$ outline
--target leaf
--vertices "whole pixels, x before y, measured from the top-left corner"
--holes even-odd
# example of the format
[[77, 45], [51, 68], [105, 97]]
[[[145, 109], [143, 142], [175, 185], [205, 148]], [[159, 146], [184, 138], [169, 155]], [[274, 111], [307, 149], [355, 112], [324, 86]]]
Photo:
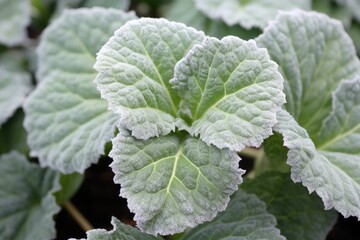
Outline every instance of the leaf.
[[26, 142], [26, 136], [27, 138], [26, 132], [23, 126], [24, 115], [23, 111], [20, 109], [15, 112], [15, 113], [2, 127], [0, 130], [0, 154], [7, 153], [13, 150], [15, 150], [25, 155], [29, 152], [29, 149]]
[[8, 46], [14, 46], [23, 43], [27, 37], [26, 28], [30, 22], [30, 5], [28, 0], [0, 0], [0, 43], [4, 44]]
[[119, 9], [126, 10], [129, 8], [130, 2], [129, 0], [86, 0], [84, 4], [83, 3], [83, 7], [93, 7], [98, 6], [108, 8], [115, 8]]
[[311, 4], [311, 0], [305, 0], [301, 1], [297, 0], [246, 0], [248, 1], [230, 0], [225, 1], [219, 0], [196, 0], [196, 7], [210, 18], [215, 20], [218, 19], [222, 19], [226, 24], [231, 26], [234, 25], [239, 24], [246, 29], [250, 29], [254, 27], [258, 27], [262, 29], [267, 25], [269, 21], [275, 18], [280, 9], [285, 11], [297, 8], [301, 8], [305, 10], [310, 10]]
[[185, 1], [181, 0], [174, 0], [170, 5], [165, 13], [165, 17], [170, 20], [174, 21], [181, 22], [196, 29], [204, 31], [206, 35], [221, 38], [228, 35], [232, 35], [237, 36], [243, 39], [252, 39], [256, 37], [262, 32], [258, 29], [247, 30], [238, 25], [234, 26], [230, 26], [226, 25], [223, 21], [219, 20], [213, 20], [209, 18], [197, 9], [195, 5], [195, 0], [189, 0]]
[[241, 240], [260, 239], [285, 240], [285, 238], [280, 235], [280, 231], [275, 227], [276, 223], [276, 219], [266, 211], [266, 205], [253, 194], [248, 194], [242, 191], [237, 191], [233, 196], [225, 212], [220, 213], [213, 221], [203, 224], [191, 230], [180, 239], [187, 240], [210, 239], [226, 239]]
[[114, 161], [111, 166], [115, 173], [114, 182], [121, 184], [120, 195], [128, 199], [128, 208], [135, 213], [135, 219], [139, 228], [144, 232], [155, 235], [159, 234], [164, 235], [172, 234], [184, 231], [188, 227], [193, 227], [200, 223], [213, 219], [219, 211], [223, 211], [229, 201], [229, 196], [237, 189], [237, 185], [242, 182], [241, 175], [245, 171], [238, 169], [239, 158], [236, 153], [228, 150], [221, 150], [213, 146], [210, 146], [198, 139], [190, 137], [185, 140], [180, 139], [177, 135], [173, 134], [145, 140], [139, 140], [133, 137], [125, 130], [120, 130], [120, 134], [113, 140], [113, 149], [110, 154]]
[[0, 120], [0, 128], [3, 123], [5, 123], [8, 118], [12, 116], [15, 112], [21, 105], [25, 99], [26, 95], [32, 90], [31, 78], [30, 74], [23, 69], [16, 58], [11, 54], [5, 56], [0, 59], [0, 70], [1, 74], [0, 79], [0, 113], [1, 111]]
[[43, 239], [53, 239], [55, 236], [55, 223], [53, 220], [53, 215], [59, 212], [60, 208], [56, 204], [53, 193], [59, 190], [60, 186], [57, 172], [46, 169], [41, 169], [38, 165], [28, 162], [24, 156], [16, 152], [12, 152], [0, 156], [0, 173], [1, 177], [0, 186], [0, 235], [2, 239], [22, 240]]
[[[289, 148], [288, 159], [288, 163], [291, 167], [291, 177], [294, 182], [300, 182], [307, 187], [310, 192], [316, 191], [323, 201], [326, 209], [334, 208], [346, 217], [351, 216], [356, 216], [360, 219], [360, 183], [359, 179], [360, 167], [360, 155], [353, 152], [359, 150], [359, 146], [352, 152], [335, 152], [329, 151], [324, 147], [320, 150], [316, 150], [312, 141], [309, 137], [305, 129], [299, 126], [289, 113], [284, 110], [278, 111], [278, 122], [273, 129], [283, 134], [285, 147]], [[324, 123], [328, 123], [332, 121], [332, 114]], [[336, 129], [329, 128], [328, 131], [336, 131]], [[359, 111], [359, 106], [357, 106], [355, 111]], [[358, 87], [360, 83], [358, 79], [357, 83]], [[359, 135], [355, 130], [353, 133]], [[345, 87], [342, 84], [340, 89]], [[337, 142], [336, 137], [334, 143]], [[352, 134], [347, 137], [352, 137]]]
[[340, 5], [334, 5], [334, 1], [332, 0], [324, 0], [322, 1], [313, 1], [312, 4], [312, 9], [315, 11], [324, 13], [332, 18], [335, 18], [341, 21], [345, 27], [349, 28], [352, 24], [352, 14], [350, 10], [346, 6]]
[[60, 176], [60, 180], [61, 190], [55, 193], [55, 196], [58, 204], [61, 206], [73, 197], [74, 194], [78, 191], [82, 184], [85, 176], [83, 174], [75, 173], [74, 173], [66, 175], [62, 174]]
[[352, 13], [355, 19], [360, 23], [360, 2], [357, 0], [336, 0], [336, 1], [338, 4], [346, 6]]
[[307, 12], [296, 10], [291, 12], [279, 14], [275, 22], [265, 29], [264, 33], [258, 37], [257, 42], [259, 46], [266, 47], [272, 59], [279, 64], [281, 72], [285, 79], [284, 90], [287, 102], [285, 106], [287, 111], [292, 115], [299, 124], [307, 130], [311, 138], [315, 137], [321, 125], [322, 120], [328, 115], [331, 110], [331, 94], [336, 88], [341, 80], [353, 78], [356, 74], [360, 74], [360, 64], [351, 40], [344, 30], [341, 23], [322, 14], [313, 12]]
[[134, 13], [126, 14], [119, 10], [94, 8], [91, 9], [68, 10], [45, 30], [38, 48], [38, 55], [39, 67], [37, 73], [40, 84], [25, 103], [25, 127], [28, 132], [28, 140], [31, 150], [31, 156], [38, 156], [42, 166], [47, 166], [65, 173], [82, 172], [93, 163], [97, 162], [100, 155], [104, 153], [104, 146], [114, 135], [117, 116], [107, 110], [107, 102], [102, 100], [93, 82], [96, 76], [93, 66], [96, 53], [116, 29], [123, 25], [126, 21], [135, 18]]
[[244, 41], [238, 38], [229, 36], [219, 40], [215, 38], [208, 38], [201, 44], [195, 46], [175, 67], [175, 76], [171, 83], [183, 99], [181, 111], [194, 121], [191, 128], [191, 135], [200, 135], [201, 139], [209, 144], [213, 144], [220, 148], [229, 148], [236, 151], [240, 151], [246, 146], [259, 146], [263, 140], [272, 133], [272, 127], [276, 121], [276, 112], [285, 101], [282, 90], [283, 79], [277, 70], [278, 66], [270, 60], [266, 50], [257, 48], [255, 41]]
[[[113, 226], [113, 230], [109, 231], [107, 231], [104, 229], [97, 229], [91, 230], [86, 233], [87, 235], [87, 239], [85, 240], [140, 240], [138, 239], [145, 240], [150, 240], [163, 239], [159, 237], [158, 238], [147, 234], [143, 233], [136, 228], [130, 226], [122, 223], [117, 219], [114, 217], [112, 217], [111, 222]], [[75, 239], [71, 239], [69, 240], [73, 240]]]
[[193, 45], [202, 41], [204, 34], [182, 24], [168, 21], [164, 19], [151, 19], [145, 18], [129, 22], [119, 29], [104, 47], [100, 50], [94, 68], [99, 72], [96, 80], [101, 96], [109, 102], [109, 108], [120, 115], [120, 126], [131, 131], [133, 136], [140, 139], [147, 139], [151, 137], [167, 134], [175, 129], [175, 119], [177, 111], [177, 106], [180, 100], [175, 91], [171, 87], [169, 81], [173, 76], [173, 70], [175, 65], [187, 52]]
[[267, 211], [275, 216], [277, 220], [277, 226], [285, 237], [292, 240], [314, 240], [325, 239], [330, 230], [331, 230], [337, 219], [337, 215], [336, 211], [324, 211], [322, 201], [315, 195], [309, 195], [306, 189], [298, 184], [294, 184], [287, 173], [272, 172], [268, 172], [257, 177], [253, 180], [245, 181], [241, 186], [242, 189], [249, 193], [256, 194], [266, 205]]

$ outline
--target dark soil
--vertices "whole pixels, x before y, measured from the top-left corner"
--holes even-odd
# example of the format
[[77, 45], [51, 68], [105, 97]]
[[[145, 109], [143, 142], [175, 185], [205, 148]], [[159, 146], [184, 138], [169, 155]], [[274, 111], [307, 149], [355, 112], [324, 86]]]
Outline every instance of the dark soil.
[[[128, 209], [126, 200], [119, 196], [119, 185], [113, 183], [113, 177], [114, 175], [109, 166], [112, 161], [108, 158], [104, 158], [97, 164], [92, 166], [86, 171], [83, 185], [71, 200], [72, 202], [89, 221], [95, 228], [103, 228], [109, 230], [113, 229], [110, 222], [113, 215], [124, 223], [129, 224], [134, 226], [133, 215]], [[337, 223], [329, 234], [326, 240], [360, 240], [360, 223], [353, 217], [345, 219], [340, 215]], [[57, 236], [56, 240], [66, 240], [70, 238], [86, 238], [86, 234], [70, 216], [67, 211], [63, 209], [56, 217], [56, 224]], [[243, 159], [240, 163], [242, 169], [252, 169], [252, 161], [248, 159]]]

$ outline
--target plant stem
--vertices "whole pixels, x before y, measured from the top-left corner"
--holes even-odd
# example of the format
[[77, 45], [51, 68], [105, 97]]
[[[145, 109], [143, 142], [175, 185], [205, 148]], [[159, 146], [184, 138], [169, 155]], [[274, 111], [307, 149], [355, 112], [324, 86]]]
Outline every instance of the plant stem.
[[258, 149], [252, 148], [247, 148], [243, 149], [240, 153], [240, 155], [246, 157], [254, 159], [258, 158], [261, 153], [262, 152]]
[[67, 201], [64, 205], [65, 208], [68, 212], [78, 224], [84, 231], [88, 231], [92, 229], [93, 229], [93, 227], [89, 222], [75, 206], [69, 201]]

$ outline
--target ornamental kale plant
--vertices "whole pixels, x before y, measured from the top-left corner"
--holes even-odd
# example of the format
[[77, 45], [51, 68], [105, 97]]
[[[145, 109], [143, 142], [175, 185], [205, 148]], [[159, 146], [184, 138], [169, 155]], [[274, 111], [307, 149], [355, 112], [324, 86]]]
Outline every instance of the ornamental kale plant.
[[[336, 222], [338, 212], [345, 217], [360, 217], [360, 64], [354, 44], [347, 31], [353, 33], [359, 18], [355, 9], [360, 7], [356, 1], [338, 1], [338, 8], [330, 8], [330, 1], [323, 5], [305, 1], [234, 1], [202, 0], [172, 1], [164, 18], [137, 17], [134, 12], [124, 12], [131, 2], [96, 1], [32, 1], [13, 0], [5, 7], [14, 13], [14, 17], [0, 23], [0, 41], [5, 47], [0, 52], [0, 128], [0, 239], [52, 239], [56, 236], [54, 217], [62, 207], [74, 212], [70, 199], [80, 187], [85, 170], [104, 156], [110, 156], [115, 183], [120, 185], [120, 196], [126, 199], [129, 210], [133, 213], [136, 227], [126, 225], [116, 218], [112, 217], [113, 230], [97, 229], [87, 231], [87, 239], [325, 239]], [[38, 45], [28, 39], [24, 28], [31, 23], [43, 24]], [[257, 153], [252, 159], [255, 168], [240, 169], [242, 156], [251, 150]], [[341, 16], [342, 23], [328, 16]], [[38, 15], [30, 17], [30, 6]], [[7, 16], [0, 9], [0, 20]], [[0, 0], [0, 8], [5, 5], [6, 0]], [[313, 8], [328, 14], [309, 11]]]

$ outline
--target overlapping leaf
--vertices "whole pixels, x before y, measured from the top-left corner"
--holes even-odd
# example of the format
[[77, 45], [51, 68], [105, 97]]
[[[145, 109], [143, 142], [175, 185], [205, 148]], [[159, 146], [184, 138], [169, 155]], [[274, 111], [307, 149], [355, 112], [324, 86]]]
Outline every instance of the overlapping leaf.
[[249, 0], [245, 1], [233, 0], [196, 0], [197, 8], [209, 17], [213, 19], [221, 19], [230, 26], [233, 25], [238, 24], [247, 29], [255, 27], [263, 28], [267, 25], [269, 21], [275, 18], [280, 9], [284, 11], [299, 8], [309, 10], [311, 6], [311, 0]]
[[182, 98], [181, 109], [183, 115], [187, 115], [193, 122], [191, 126], [191, 134], [199, 135], [201, 139], [220, 148], [226, 147], [232, 150], [240, 151], [246, 146], [259, 146], [263, 140], [272, 133], [272, 128], [276, 120], [276, 112], [284, 102], [285, 97], [282, 91], [283, 79], [277, 70], [278, 66], [270, 60], [266, 50], [257, 48], [254, 41], [244, 41], [235, 37], [226, 37], [221, 40], [214, 38], [208, 38], [201, 44], [195, 46], [175, 67], [175, 77], [171, 82]]
[[223, 211], [226, 207], [230, 196], [236, 189], [241, 180], [242, 170], [238, 169], [239, 158], [236, 153], [228, 150], [221, 150], [213, 146], [210, 146], [198, 139], [190, 137], [184, 140], [175, 134], [144, 140], [139, 140], [133, 137], [125, 130], [120, 130], [120, 134], [113, 140], [113, 149], [109, 155], [115, 160], [111, 165], [115, 175], [114, 181], [121, 184], [121, 196], [127, 198], [130, 210], [134, 212], [138, 227], [143, 231], [154, 235], [158, 234], [166, 235], [184, 231], [188, 227], [193, 227], [200, 223], [213, 219], [219, 211]]
[[0, 110], [0, 127], [7, 119], [13, 115], [17, 108], [19, 108], [25, 99], [26, 95], [31, 91], [32, 87], [30, 74], [23, 69], [21, 65], [21, 59], [16, 56], [12, 53], [8, 53], [1, 56], [0, 61]]
[[[291, 115], [284, 111], [279, 111], [277, 115], [278, 122], [274, 129], [283, 135], [285, 147], [289, 148], [288, 157], [288, 162], [291, 166], [291, 177], [296, 182], [302, 182], [311, 192], [316, 191], [323, 201], [326, 209], [334, 208], [340, 212], [346, 217], [351, 215], [360, 218], [360, 188], [359, 181], [360, 163], [359, 146], [360, 86], [360, 80], [358, 76], [353, 80], [344, 80], [358, 74], [360, 70], [360, 64], [350, 39], [345, 33], [339, 22], [330, 19], [325, 15], [314, 13], [307, 13], [298, 11], [293, 13], [284, 13], [258, 39], [261, 44], [267, 47], [272, 58], [280, 64], [281, 71], [286, 75], [287, 84], [285, 90], [287, 94], [288, 102], [286, 106]], [[305, 35], [308, 43], [304, 44]]]
[[0, 173], [1, 177], [0, 186], [0, 233], [1, 239], [23, 240], [44, 239], [51, 239], [55, 237], [55, 223], [52, 216], [57, 213], [60, 209], [56, 204], [53, 193], [60, 189], [59, 182], [57, 173], [48, 169], [42, 169], [35, 164], [29, 163], [25, 157], [16, 152], [11, 153], [0, 156]]
[[26, 28], [30, 21], [30, 2], [27, 0], [0, 0], [0, 43], [4, 44], [8, 46], [13, 46], [24, 42], [26, 38]]
[[[149, 235], [145, 233], [143, 233], [136, 228], [124, 224], [114, 217], [113, 217], [111, 221], [111, 222], [113, 226], [113, 230], [109, 231], [107, 231], [104, 229], [96, 229], [88, 231], [86, 240], [141, 240], [150, 240], [163, 239], [159, 237], [158, 238], [151, 235]], [[73, 240], [75, 239], [71, 239], [69, 240]]]
[[246, 193], [238, 190], [233, 196], [225, 212], [220, 213], [213, 221], [203, 224], [191, 230], [180, 239], [185, 240], [212, 239], [227, 239], [240, 240], [261, 239], [284, 240], [286, 239], [280, 235], [280, 231], [275, 227], [276, 223], [275, 217], [267, 212], [264, 202], [260, 201], [255, 195]]
[[267, 210], [277, 218], [277, 226], [285, 237], [292, 240], [314, 240], [325, 239], [328, 233], [336, 221], [338, 214], [334, 211], [324, 211], [322, 201], [315, 195], [309, 195], [306, 189], [299, 184], [294, 184], [287, 173], [268, 172], [257, 177], [253, 180], [246, 181], [241, 186], [244, 190], [250, 193], [256, 194], [261, 200], [265, 202]]
[[165, 13], [165, 17], [170, 20], [180, 22], [193, 27], [199, 30], [204, 31], [206, 35], [221, 38], [228, 35], [233, 35], [241, 38], [246, 40], [255, 38], [262, 32], [258, 29], [247, 30], [238, 25], [233, 26], [229, 26], [221, 20], [214, 20], [209, 18], [197, 9], [195, 5], [195, 0], [174, 0], [170, 5]]
[[132, 135], [140, 139], [147, 139], [151, 137], [167, 134], [175, 129], [175, 119], [180, 99], [168, 81], [173, 77], [175, 64], [186, 54], [193, 45], [202, 41], [204, 37], [203, 33], [179, 23], [170, 22], [164, 19], [142, 19], [135, 21], [130, 21], [124, 27], [120, 28], [99, 53], [96, 61], [95, 68], [99, 73], [96, 79], [100, 93], [109, 103], [110, 109], [120, 115], [120, 126], [132, 131]]
[[266, 47], [272, 59], [279, 64], [280, 70], [285, 79], [285, 85], [284, 90], [287, 102], [285, 106], [288, 111], [302, 127], [306, 128], [311, 138], [315, 137], [321, 125], [323, 119], [328, 115], [331, 110], [331, 94], [336, 88], [341, 80], [346, 79], [352, 79], [356, 74], [360, 74], [360, 64], [350, 37], [345, 32], [341, 23], [322, 14], [297, 10], [287, 13], [280, 14], [276, 20], [266, 29], [262, 35], [258, 37], [257, 42], [261, 47]]
[[43, 35], [38, 51], [39, 68], [37, 72], [37, 77], [40, 83], [36, 90], [32, 93], [25, 105], [26, 118], [25, 125], [28, 132], [28, 142], [30, 146], [32, 155], [39, 157], [40, 163], [44, 166], [48, 166], [66, 173], [77, 171], [82, 172], [92, 163], [96, 162], [101, 154], [104, 153], [104, 144], [114, 136], [116, 115], [107, 110], [107, 104], [100, 96], [93, 82], [96, 76], [93, 66], [97, 52], [117, 28], [121, 27], [126, 21], [136, 18], [132, 13], [126, 14], [119, 10], [94, 8], [91, 9], [68, 10], [48, 27]]

